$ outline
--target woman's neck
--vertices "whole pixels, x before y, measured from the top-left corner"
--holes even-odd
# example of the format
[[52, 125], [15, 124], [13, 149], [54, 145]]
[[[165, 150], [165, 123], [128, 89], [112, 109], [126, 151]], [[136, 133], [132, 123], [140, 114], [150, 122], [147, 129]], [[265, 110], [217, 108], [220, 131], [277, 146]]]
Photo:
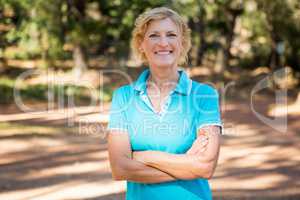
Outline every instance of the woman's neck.
[[150, 75], [148, 81], [149, 84], [155, 87], [161, 91], [168, 91], [173, 89], [174, 88], [175, 88], [179, 78], [179, 75], [177, 71], [177, 67], [175, 68], [171, 68], [155, 69], [151, 69], [150, 67]]

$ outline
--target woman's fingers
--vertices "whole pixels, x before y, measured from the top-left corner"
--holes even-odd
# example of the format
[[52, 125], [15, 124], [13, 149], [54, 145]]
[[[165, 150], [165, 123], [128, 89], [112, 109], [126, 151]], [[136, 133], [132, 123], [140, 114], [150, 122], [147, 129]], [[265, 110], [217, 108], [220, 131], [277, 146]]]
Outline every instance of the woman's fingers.
[[200, 135], [197, 139], [196, 141], [199, 145], [203, 147], [207, 145], [208, 143], [208, 137], [204, 135]]
[[209, 137], [204, 136], [200, 136], [202, 137], [198, 138], [198, 142], [197, 140], [198, 144], [196, 148], [195, 147], [196, 151], [193, 153], [198, 154], [203, 153], [205, 151], [209, 141], [208, 138]]
[[205, 135], [204, 136], [207, 134], [205, 130], [204, 129], [200, 129], [198, 132], [198, 137], [201, 136]]
[[207, 146], [209, 141], [208, 142], [208, 137], [204, 135], [200, 135], [195, 141], [192, 146], [186, 153], [189, 154], [195, 154], [205, 151], [206, 147]]
[[194, 143], [191, 148], [185, 153], [190, 154], [194, 154], [196, 150], [195, 151], [194, 145]]
[[197, 150], [197, 147], [196, 146], [198, 145], [196, 140], [191, 147], [187, 152], [187, 154], [195, 154]]
[[204, 152], [207, 148], [206, 146], [204, 147], [203, 147], [199, 149], [196, 149], [198, 150], [194, 153], [196, 154], [200, 154]]

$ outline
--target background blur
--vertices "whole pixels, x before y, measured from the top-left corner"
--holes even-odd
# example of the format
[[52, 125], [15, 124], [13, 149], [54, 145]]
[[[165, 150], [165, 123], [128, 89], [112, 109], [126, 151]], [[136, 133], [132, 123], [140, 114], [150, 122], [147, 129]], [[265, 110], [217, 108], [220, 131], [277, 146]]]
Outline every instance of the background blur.
[[108, 162], [105, 130], [113, 90], [122, 85], [134, 81], [141, 71], [147, 67], [134, 61], [130, 48], [131, 33], [136, 17], [147, 9], [159, 6], [167, 6], [179, 12], [188, 23], [192, 31], [192, 48], [189, 54], [189, 62], [184, 67], [193, 80], [208, 83], [219, 89], [225, 130], [219, 164], [214, 177], [210, 182], [215, 198], [229, 200], [261, 199], [265, 200], [300, 199], [300, 172], [299, 168], [300, 160], [300, 122], [300, 0], [294, 0], [148, 0], [47, 0], [0, 0], [0, 199], [28, 200], [45, 199], [78, 199], [91, 200], [124, 199], [125, 183], [112, 181]]

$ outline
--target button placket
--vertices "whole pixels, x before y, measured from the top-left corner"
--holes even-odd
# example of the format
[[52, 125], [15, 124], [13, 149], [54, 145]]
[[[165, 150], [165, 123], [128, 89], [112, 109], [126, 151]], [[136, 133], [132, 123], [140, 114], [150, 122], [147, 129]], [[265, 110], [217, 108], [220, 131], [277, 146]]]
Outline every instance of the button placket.
[[167, 99], [167, 100], [164, 104], [161, 111], [159, 117], [160, 115], [160, 121], [161, 121], [167, 112], [171, 103], [172, 96], [174, 91], [171, 91], [168, 96]]
[[142, 91], [140, 94], [140, 97], [145, 104], [149, 107], [154, 114], [158, 116], [158, 117], [161, 122], [163, 118], [167, 112], [168, 109], [171, 103], [171, 99], [174, 92], [174, 91], [175, 90], [171, 91], [167, 97], [166, 97], [167, 99], [163, 105], [160, 111], [161, 112], [156, 112], [147, 94], [147, 93]]
[[145, 93], [142, 93], [140, 97], [141, 97], [142, 100], [153, 112], [154, 110], [149, 99]]

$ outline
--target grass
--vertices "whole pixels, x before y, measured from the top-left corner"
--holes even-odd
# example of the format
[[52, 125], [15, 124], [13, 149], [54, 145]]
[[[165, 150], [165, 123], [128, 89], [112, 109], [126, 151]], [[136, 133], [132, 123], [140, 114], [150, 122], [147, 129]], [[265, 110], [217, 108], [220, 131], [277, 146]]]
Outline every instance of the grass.
[[48, 100], [48, 95], [50, 94], [55, 98], [52, 100], [58, 100], [58, 98], [68, 99], [73, 96], [75, 103], [81, 102], [85, 102], [93, 100], [98, 101], [102, 101], [107, 102], [111, 100], [113, 90], [111, 86], [106, 86], [101, 90], [99, 88], [91, 93], [88, 89], [84, 87], [67, 84], [68, 85], [56, 85], [38, 84], [30, 85], [25, 82], [20, 85], [22, 86], [17, 86], [15, 80], [7, 77], [0, 77], [0, 96], [1, 94], [0, 103], [5, 104], [9, 103], [14, 102], [15, 98], [14, 90], [19, 92], [20, 96], [23, 100], [35, 100], [44, 101]]

